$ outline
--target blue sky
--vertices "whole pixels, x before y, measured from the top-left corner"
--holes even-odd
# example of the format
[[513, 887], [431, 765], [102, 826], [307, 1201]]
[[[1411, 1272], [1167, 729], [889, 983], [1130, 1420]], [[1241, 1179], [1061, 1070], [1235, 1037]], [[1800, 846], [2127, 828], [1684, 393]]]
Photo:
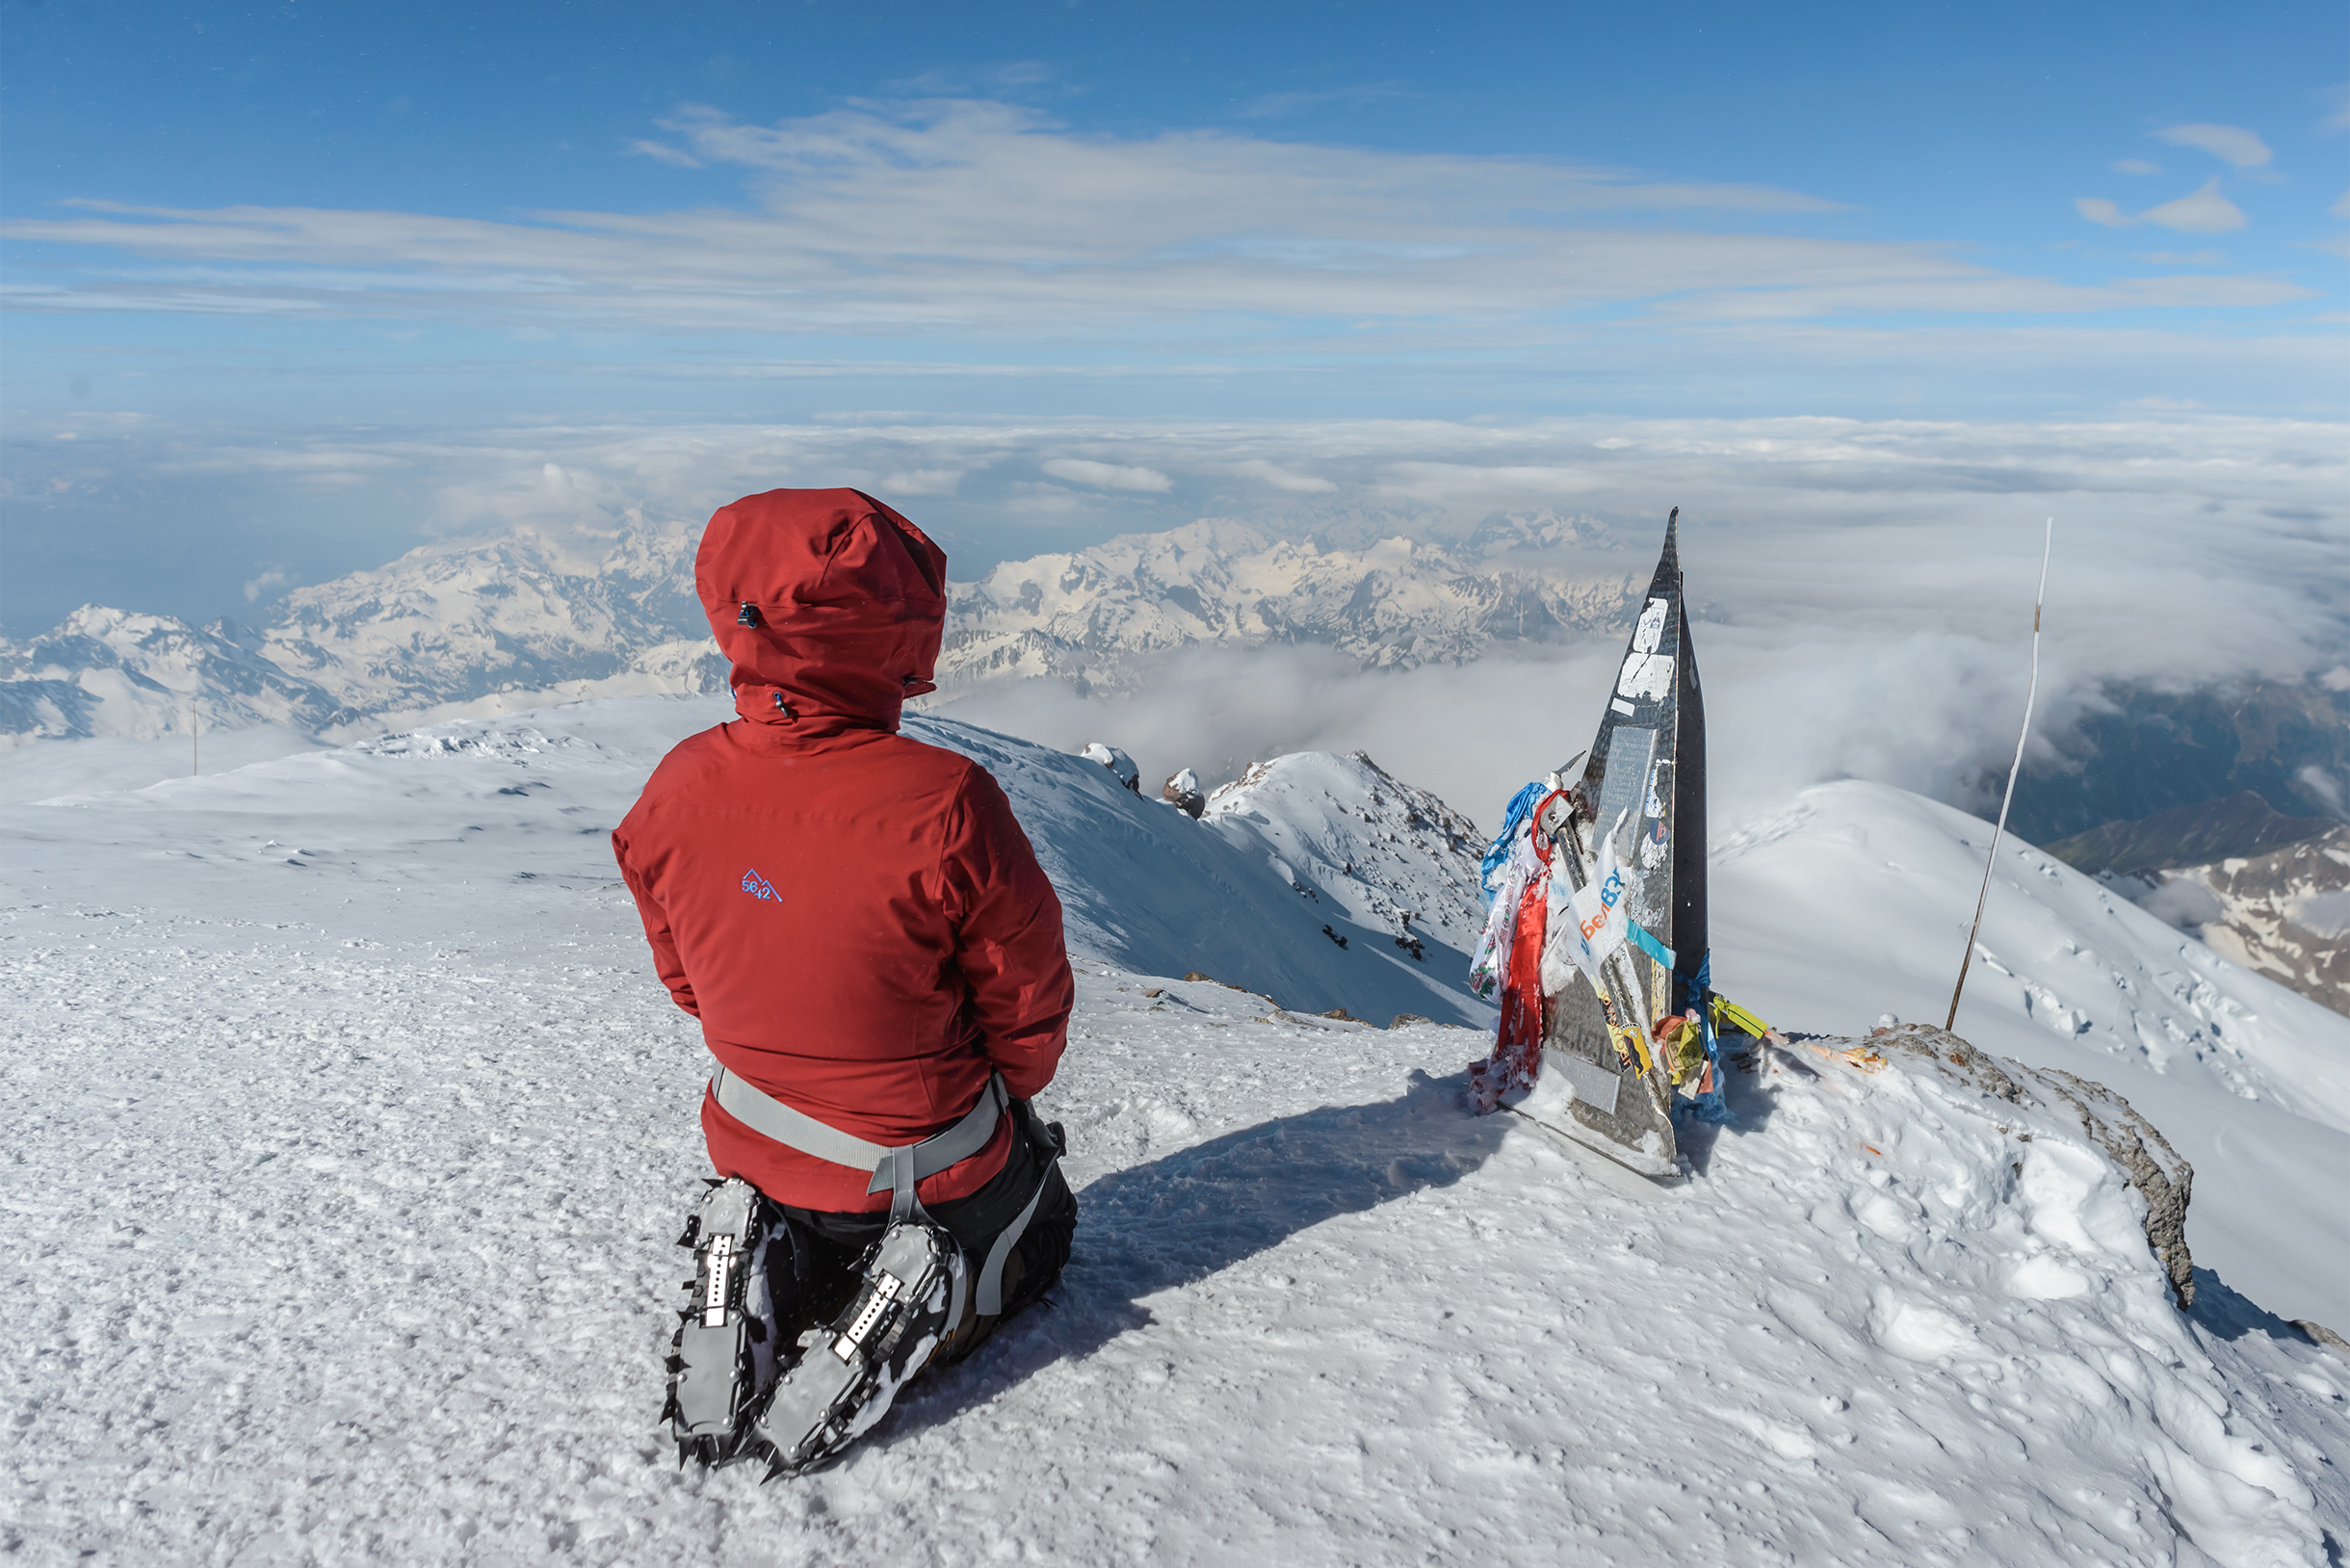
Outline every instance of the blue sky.
[[[2343, 281], [2350, 246], [2350, 21], [2336, 4], [1751, 8], [1307, 5], [366, 5], [152, 6], [7, 0], [0, 79], [8, 488], [0, 622], [21, 636], [87, 598], [197, 614], [238, 608], [257, 578], [275, 588], [382, 560], [430, 530], [483, 525], [450, 497], [481, 485], [479, 433], [561, 427], [576, 468], [581, 431], [968, 422], [1240, 422], [1839, 417], [1863, 421], [2338, 420], [2350, 383]], [[968, 562], [1135, 520], [1112, 505], [1053, 510], [1034, 491], [977, 480], [933, 492]], [[502, 439], [499, 457], [537, 474], [527, 440]]]

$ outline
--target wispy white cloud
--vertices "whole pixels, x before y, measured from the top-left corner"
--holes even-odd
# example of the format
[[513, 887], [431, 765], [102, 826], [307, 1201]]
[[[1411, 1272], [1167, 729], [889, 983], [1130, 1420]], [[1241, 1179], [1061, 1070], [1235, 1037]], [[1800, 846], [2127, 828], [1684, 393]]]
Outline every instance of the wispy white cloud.
[[1058, 74], [1051, 65], [1034, 59], [1005, 62], [970, 64], [953, 68], [936, 67], [909, 76], [890, 79], [880, 84], [885, 91], [899, 97], [927, 99], [975, 96], [994, 97], [1020, 93], [1055, 82]]
[[2161, 167], [2146, 160], [2134, 158], [2116, 160], [2110, 166], [2115, 172], [2130, 175], [2155, 175], [2164, 172]]
[[1279, 490], [1292, 493], [1326, 493], [1336, 489], [1337, 485], [1329, 480], [1297, 472], [1270, 460], [1256, 458], [1233, 464], [1231, 470], [1236, 474], [1260, 481]]
[[2346, 192], [2344, 196], [2337, 200], [2328, 210], [2332, 216], [2344, 219], [2350, 219], [2350, 192]]
[[2154, 207], [2132, 217], [2108, 198], [2075, 197], [2074, 205], [2080, 216], [2102, 226], [2119, 228], [2147, 223], [2187, 233], [2219, 233], [2245, 228], [2246, 216], [2221, 193], [2217, 176], [2190, 195]]
[[2318, 129], [2326, 131], [2337, 131], [2350, 130], [2350, 81], [2331, 86], [2323, 94], [2328, 106], [2318, 123]]
[[[672, 115], [644, 156], [741, 168], [757, 191], [754, 211], [549, 212], [510, 221], [317, 208], [170, 209], [84, 200], [74, 216], [0, 223], [10, 240], [102, 248], [150, 263], [17, 290], [17, 308], [324, 317], [364, 315], [496, 325], [501, 330], [584, 327], [697, 332], [1003, 336], [1066, 342], [1162, 322], [1245, 337], [1297, 320], [1348, 323], [1354, 335], [1444, 329], [1456, 342], [1514, 345], [1530, 320], [1585, 310], [1666, 304], [1682, 319], [1767, 318], [1873, 311], [2097, 311], [2162, 302], [2132, 287], [2059, 287], [1959, 258], [1944, 247], [1738, 231], [1743, 219], [1785, 225], [1838, 209], [1815, 196], [1769, 187], [1644, 179], [1625, 170], [1525, 159], [1397, 153], [1199, 131], [1126, 139], [1076, 134], [1036, 111], [997, 102], [960, 100], [853, 108], [760, 127], [696, 108]], [[2235, 209], [2214, 191], [2158, 209], [2144, 222], [2207, 225]]]
[[875, 492], [886, 497], [919, 497], [951, 496], [954, 494], [963, 477], [964, 470], [953, 468], [910, 468], [888, 473], [877, 482]]
[[2223, 252], [2215, 249], [2205, 249], [2192, 252], [2156, 251], [2136, 253], [2135, 259], [2152, 264], [2162, 265], [2203, 267], [2226, 266], [2227, 258]]
[[1040, 463], [1041, 470], [1054, 478], [1100, 488], [1150, 492], [1164, 492], [1173, 488], [1173, 482], [1166, 473], [1148, 467], [1120, 465], [1085, 459], [1053, 458]]
[[2206, 123], [2185, 123], [2171, 126], [2153, 133], [2159, 140], [2204, 151], [2221, 159], [2241, 171], [2266, 168], [2273, 160], [2273, 152], [2256, 133], [2243, 127]]
[[2215, 177], [2193, 194], [2154, 207], [2140, 215], [2139, 221], [2180, 232], [2205, 234], [2234, 231], [2246, 227], [2246, 216], [2219, 191], [2219, 180]]
[[633, 139], [626, 144], [626, 150], [633, 154], [651, 158], [673, 167], [695, 169], [703, 168], [702, 161], [680, 148], [663, 143], [642, 139]]
[[244, 583], [242, 590], [244, 598], [248, 604], [256, 602], [264, 592], [285, 585], [289, 580], [287, 573], [280, 570], [269, 570]]

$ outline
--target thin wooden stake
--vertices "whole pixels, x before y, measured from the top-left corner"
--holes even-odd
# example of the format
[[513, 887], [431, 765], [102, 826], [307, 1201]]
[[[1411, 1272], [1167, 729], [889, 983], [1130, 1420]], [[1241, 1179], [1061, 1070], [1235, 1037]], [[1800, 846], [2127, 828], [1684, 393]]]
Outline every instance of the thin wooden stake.
[[1975, 940], [1987, 897], [1988, 887], [2023, 760], [2037, 686], [2042, 611], [2050, 556], [2052, 549], [2052, 516], [2047, 520], [2042, 568], [2036, 592], [2031, 649], [2031, 670], [2024, 719], [2015, 757], [2008, 778], [1972, 922], [1945, 1022], [1945, 1032], [1954, 1031], [1956, 1011], [1970, 967]]

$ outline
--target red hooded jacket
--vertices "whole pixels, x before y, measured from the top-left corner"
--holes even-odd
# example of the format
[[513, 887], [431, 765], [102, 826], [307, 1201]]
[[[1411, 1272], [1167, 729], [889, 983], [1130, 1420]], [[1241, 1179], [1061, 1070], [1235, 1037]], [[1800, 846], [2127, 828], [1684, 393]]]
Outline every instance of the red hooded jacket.
[[[975, 762], [896, 734], [904, 697], [929, 691], [945, 615], [945, 554], [894, 510], [852, 489], [776, 490], [740, 500], [714, 514], [696, 555], [696, 588], [731, 670], [740, 719], [689, 738], [666, 755], [612, 840], [665, 982], [723, 1066], [765, 1092], [844, 1132], [891, 1147], [948, 1129], [975, 1105], [994, 1068], [1016, 1097], [1032, 1096], [1050, 1082], [1062, 1052], [1074, 995], [1058, 902], [999, 785]], [[787, 1205], [823, 1212], [871, 1212], [890, 1203], [859, 1173], [768, 1140], [704, 1096], [702, 1118], [713, 1164]], [[1012, 1131], [1007, 1117], [984, 1151], [919, 1184], [925, 1203], [969, 1195], [1004, 1167]]]

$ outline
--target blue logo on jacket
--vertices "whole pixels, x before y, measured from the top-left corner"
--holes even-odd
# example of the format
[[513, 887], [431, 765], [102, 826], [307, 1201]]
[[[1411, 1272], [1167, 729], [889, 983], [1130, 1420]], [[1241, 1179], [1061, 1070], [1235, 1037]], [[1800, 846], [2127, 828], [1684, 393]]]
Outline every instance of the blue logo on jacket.
[[750, 893], [757, 899], [780, 902], [779, 896], [770, 884], [754, 870], [744, 872], [740, 885], [744, 891]]

